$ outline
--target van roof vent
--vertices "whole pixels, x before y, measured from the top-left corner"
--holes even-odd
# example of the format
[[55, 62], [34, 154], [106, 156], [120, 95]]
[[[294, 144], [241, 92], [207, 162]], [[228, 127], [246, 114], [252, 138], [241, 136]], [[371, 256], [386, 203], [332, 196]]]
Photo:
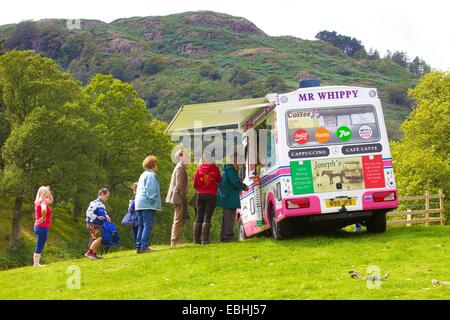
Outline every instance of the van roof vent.
[[303, 88], [318, 87], [320, 86], [320, 79], [301, 79], [299, 84], [299, 88]]

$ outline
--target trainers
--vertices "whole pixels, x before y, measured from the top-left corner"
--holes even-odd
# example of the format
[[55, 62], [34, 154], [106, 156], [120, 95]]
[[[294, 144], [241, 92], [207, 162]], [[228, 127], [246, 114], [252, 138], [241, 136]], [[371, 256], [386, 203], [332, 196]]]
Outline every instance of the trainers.
[[362, 230], [362, 225], [360, 224], [355, 224], [355, 226], [353, 232], [356, 233], [361, 232]]
[[93, 260], [97, 260], [98, 258], [95, 253], [85, 253], [85, 257], [86, 257]]
[[146, 249], [140, 249], [138, 253], [150, 253], [155, 252], [155, 250], [148, 248], [144, 248]]

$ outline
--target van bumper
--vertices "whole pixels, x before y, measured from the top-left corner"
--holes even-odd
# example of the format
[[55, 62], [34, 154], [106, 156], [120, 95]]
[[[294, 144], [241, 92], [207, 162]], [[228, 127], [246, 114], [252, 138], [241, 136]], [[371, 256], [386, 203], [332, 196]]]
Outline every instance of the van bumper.
[[308, 220], [311, 222], [323, 221], [338, 220], [357, 220], [372, 217], [375, 213], [376, 215], [377, 211], [349, 211], [345, 212], [331, 213], [326, 214], [314, 215], [308, 216]]

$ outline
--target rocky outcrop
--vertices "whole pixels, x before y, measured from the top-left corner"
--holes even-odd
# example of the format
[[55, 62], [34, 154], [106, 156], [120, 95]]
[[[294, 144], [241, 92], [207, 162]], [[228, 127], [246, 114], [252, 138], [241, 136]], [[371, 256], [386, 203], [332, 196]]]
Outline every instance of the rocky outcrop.
[[114, 36], [108, 43], [106, 47], [104, 49], [105, 52], [115, 54], [124, 54], [137, 53], [141, 53], [144, 51], [144, 47], [138, 43], [132, 40], [122, 37], [118, 36]]
[[143, 35], [146, 40], [153, 41], [157, 41], [161, 40], [163, 36], [163, 32], [160, 30], [155, 30], [157, 31], [147, 32], [143, 34]]
[[183, 55], [196, 56], [205, 56], [209, 54], [209, 49], [205, 47], [200, 45], [196, 45], [188, 43], [184, 43], [186, 44], [183, 44], [178, 47], [178, 51]]
[[199, 12], [197, 13], [192, 13], [184, 16], [183, 19], [186, 23], [191, 24], [202, 25], [212, 27], [225, 27], [230, 29], [235, 32], [240, 33], [251, 33], [263, 35], [266, 34], [251, 22], [243, 18], [234, 17], [226, 15], [219, 14], [208, 12]]
[[100, 20], [81, 20], [81, 28], [92, 29], [107, 27], [108, 25], [108, 24]]
[[272, 48], [268, 47], [261, 47], [257, 48], [248, 48], [231, 52], [231, 53], [228, 54], [231, 56], [242, 57], [246, 57], [255, 55], [268, 54], [272, 54], [276, 51]]

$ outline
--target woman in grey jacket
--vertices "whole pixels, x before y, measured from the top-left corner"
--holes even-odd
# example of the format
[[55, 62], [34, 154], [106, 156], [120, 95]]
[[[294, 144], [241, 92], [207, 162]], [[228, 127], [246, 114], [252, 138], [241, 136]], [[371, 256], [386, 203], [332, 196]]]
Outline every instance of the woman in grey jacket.
[[157, 158], [154, 156], [147, 156], [143, 162], [144, 171], [139, 178], [136, 192], [135, 203], [135, 208], [138, 219], [138, 230], [136, 242], [136, 247], [137, 253], [144, 253], [153, 252], [154, 250], [150, 249], [149, 246], [151, 242], [151, 232], [153, 228], [155, 211], [161, 211], [162, 209], [161, 203], [160, 186], [158, 178], [156, 173], [158, 169], [157, 164]]

